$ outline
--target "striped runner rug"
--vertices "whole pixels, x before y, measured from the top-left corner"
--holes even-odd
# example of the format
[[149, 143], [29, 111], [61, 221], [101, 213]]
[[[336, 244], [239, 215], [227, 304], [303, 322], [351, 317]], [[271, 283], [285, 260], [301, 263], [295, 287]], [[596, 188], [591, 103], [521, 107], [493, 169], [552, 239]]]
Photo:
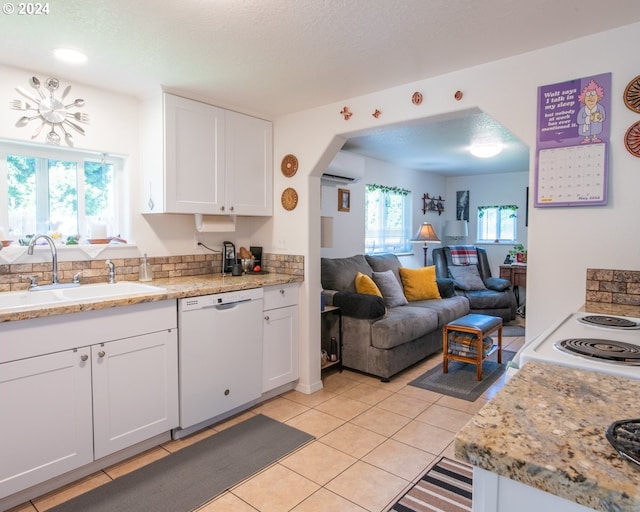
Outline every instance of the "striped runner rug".
[[388, 512], [469, 512], [472, 508], [472, 469], [470, 465], [442, 457]]

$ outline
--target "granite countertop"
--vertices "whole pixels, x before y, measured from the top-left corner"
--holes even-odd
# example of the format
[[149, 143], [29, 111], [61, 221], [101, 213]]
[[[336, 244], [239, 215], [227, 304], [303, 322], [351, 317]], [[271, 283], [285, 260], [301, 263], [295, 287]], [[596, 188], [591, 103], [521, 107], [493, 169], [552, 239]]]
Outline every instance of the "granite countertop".
[[57, 305], [48, 304], [47, 306], [39, 307], [28, 306], [6, 310], [0, 309], [0, 323], [5, 322], [50, 316], [136, 304], [140, 303], [174, 299], [271, 286], [303, 281], [303, 277], [284, 274], [269, 273], [261, 274], [237, 276], [205, 275], [159, 279], [143, 283], [154, 286], [165, 288], [165, 291], [143, 295], [137, 295], [125, 297], [116, 297], [103, 300], [89, 301], [67, 302]]
[[640, 510], [640, 467], [620, 457], [604, 436], [605, 430], [614, 421], [625, 419], [640, 418], [640, 381], [552, 364], [531, 361], [524, 365], [507, 383], [494, 399], [487, 403], [457, 435], [455, 441], [456, 457], [475, 466], [597, 510], [627, 512]]

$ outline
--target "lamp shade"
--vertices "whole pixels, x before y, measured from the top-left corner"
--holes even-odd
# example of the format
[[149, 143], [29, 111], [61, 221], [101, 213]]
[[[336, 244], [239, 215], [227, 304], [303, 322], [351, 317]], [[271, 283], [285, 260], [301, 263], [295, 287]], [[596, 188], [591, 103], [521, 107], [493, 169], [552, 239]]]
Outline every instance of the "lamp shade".
[[424, 222], [419, 228], [414, 236], [410, 241], [413, 242], [431, 242], [440, 243], [440, 240], [436, 234], [433, 226], [429, 223]]
[[449, 220], [445, 222], [444, 231], [444, 236], [459, 239], [463, 238], [468, 236], [468, 225], [467, 221], [461, 220]]

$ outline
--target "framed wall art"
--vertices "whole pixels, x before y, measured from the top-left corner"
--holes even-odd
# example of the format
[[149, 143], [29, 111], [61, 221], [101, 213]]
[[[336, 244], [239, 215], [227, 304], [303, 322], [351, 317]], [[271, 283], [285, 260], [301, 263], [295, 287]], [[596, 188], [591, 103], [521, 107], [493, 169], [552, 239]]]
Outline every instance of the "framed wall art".
[[350, 212], [350, 190], [346, 189], [338, 189], [338, 212]]

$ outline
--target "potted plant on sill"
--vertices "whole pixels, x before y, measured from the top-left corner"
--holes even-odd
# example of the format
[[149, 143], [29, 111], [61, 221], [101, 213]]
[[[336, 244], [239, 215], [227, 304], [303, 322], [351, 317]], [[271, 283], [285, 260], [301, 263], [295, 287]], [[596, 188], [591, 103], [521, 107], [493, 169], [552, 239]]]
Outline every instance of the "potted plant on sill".
[[509, 255], [518, 263], [527, 263], [527, 249], [521, 244], [519, 243], [514, 245], [512, 249], [508, 251]]

